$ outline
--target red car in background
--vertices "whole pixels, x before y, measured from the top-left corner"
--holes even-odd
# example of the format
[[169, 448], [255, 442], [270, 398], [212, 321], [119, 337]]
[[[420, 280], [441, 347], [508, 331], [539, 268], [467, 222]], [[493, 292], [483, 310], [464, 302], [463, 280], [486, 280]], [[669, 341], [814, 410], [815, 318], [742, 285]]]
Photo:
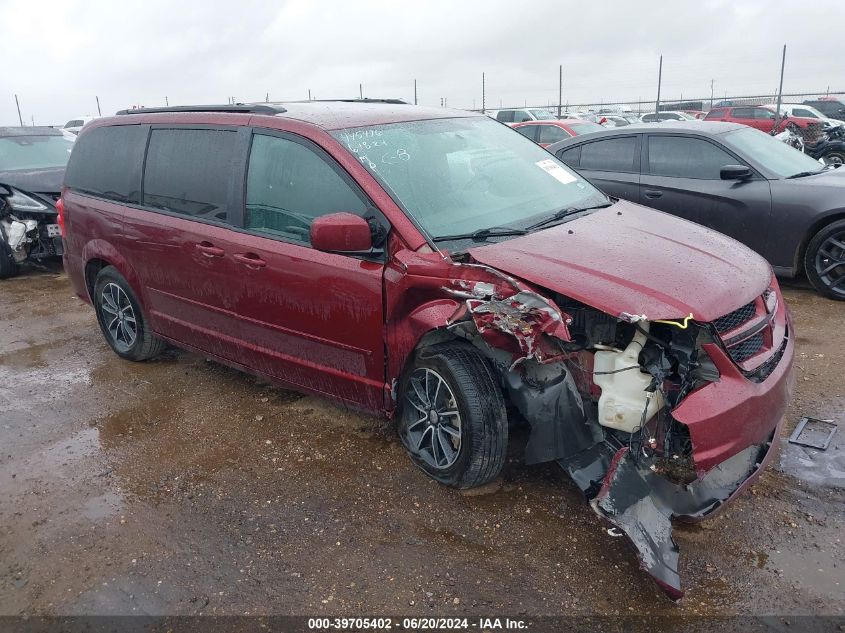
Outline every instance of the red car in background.
[[[767, 105], [745, 106], [719, 107], [713, 109], [706, 115], [705, 120], [710, 121], [721, 121], [739, 123], [753, 127], [770, 134], [775, 126], [776, 111], [775, 106]], [[781, 132], [789, 125], [799, 128], [803, 133], [819, 126], [819, 119], [803, 117], [784, 117], [779, 121], [777, 132]]]
[[583, 134], [604, 130], [602, 126], [594, 122], [578, 119], [566, 119], [568, 120], [545, 121], [535, 121], [513, 124], [511, 126], [525, 136], [545, 148], [551, 144], [562, 140]]

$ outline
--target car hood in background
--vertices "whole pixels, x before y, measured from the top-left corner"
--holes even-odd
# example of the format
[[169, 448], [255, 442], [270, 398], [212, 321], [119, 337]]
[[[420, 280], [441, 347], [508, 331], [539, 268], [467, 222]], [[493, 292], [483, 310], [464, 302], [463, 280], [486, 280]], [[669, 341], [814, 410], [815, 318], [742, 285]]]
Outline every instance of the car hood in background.
[[732, 311], [762, 294], [771, 282], [772, 272], [767, 262], [757, 254], [733, 239], [690, 222], [625, 201], [620, 201], [610, 207], [553, 227], [510, 240], [468, 250], [470, 255], [479, 262], [612, 314], [644, 315], [649, 319], [682, 318], [690, 314], [698, 321], [711, 321]]
[[0, 183], [9, 185], [27, 192], [42, 193], [52, 193], [56, 194], [60, 193], [64, 177], [65, 168], [63, 167], [43, 169], [27, 170], [0, 171]]

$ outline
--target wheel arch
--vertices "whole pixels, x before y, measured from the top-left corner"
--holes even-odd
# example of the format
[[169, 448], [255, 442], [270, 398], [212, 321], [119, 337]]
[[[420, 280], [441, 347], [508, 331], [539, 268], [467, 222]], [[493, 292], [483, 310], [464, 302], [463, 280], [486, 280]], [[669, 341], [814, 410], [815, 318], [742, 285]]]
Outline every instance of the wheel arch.
[[415, 352], [423, 347], [451, 340], [461, 339], [447, 329], [449, 319], [461, 308], [461, 303], [457, 300], [449, 298], [439, 298], [420, 305], [388, 326], [387, 331], [387, 347], [388, 351], [387, 368], [387, 376], [390, 387], [390, 396], [387, 408], [391, 418], [395, 412], [397, 400], [397, 390], [399, 383], [413, 360]]
[[816, 219], [803, 236], [795, 255], [795, 269], [799, 275], [801, 273], [806, 273], [804, 263], [807, 248], [809, 243], [816, 234], [827, 226], [833, 223], [841, 220], [845, 220], [845, 208], [839, 208], [830, 211]]
[[128, 282], [144, 307], [146, 306], [146, 296], [139, 277], [134, 269], [113, 244], [105, 240], [95, 239], [87, 243], [83, 249], [81, 258], [84, 263], [83, 269], [85, 285], [90, 301], [94, 301], [93, 292], [97, 274], [104, 268], [112, 265]]

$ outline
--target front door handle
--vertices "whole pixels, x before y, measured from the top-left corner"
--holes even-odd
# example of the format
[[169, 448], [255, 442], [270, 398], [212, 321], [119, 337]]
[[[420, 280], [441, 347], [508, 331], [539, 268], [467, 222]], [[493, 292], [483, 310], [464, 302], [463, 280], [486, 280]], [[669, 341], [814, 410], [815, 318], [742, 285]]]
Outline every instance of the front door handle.
[[257, 255], [253, 253], [248, 253], [244, 254], [234, 254], [233, 259], [239, 263], [253, 268], [262, 268], [266, 266], [266, 262]]
[[645, 190], [644, 193], [645, 197], [651, 199], [655, 199], [660, 198], [663, 194], [663, 192], [658, 190]]
[[195, 248], [202, 253], [205, 257], [222, 257], [225, 253], [223, 249], [215, 246], [209, 242], [203, 241], [195, 245]]

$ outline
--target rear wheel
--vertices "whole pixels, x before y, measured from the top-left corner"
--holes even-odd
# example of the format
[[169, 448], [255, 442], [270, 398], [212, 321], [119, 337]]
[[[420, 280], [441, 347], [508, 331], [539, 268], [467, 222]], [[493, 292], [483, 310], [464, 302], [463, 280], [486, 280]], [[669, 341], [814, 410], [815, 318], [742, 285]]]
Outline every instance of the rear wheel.
[[419, 350], [413, 365], [400, 388], [399, 436], [415, 464], [437, 481], [458, 488], [467, 488], [482, 485], [497, 477], [505, 461], [507, 445], [507, 420], [502, 395], [487, 361], [474, 347], [462, 343], [446, 343]]
[[166, 347], [166, 343], [151, 332], [139, 303], [127, 280], [113, 267], [108, 265], [97, 274], [94, 290], [94, 303], [99, 324], [105, 338], [114, 351], [123, 358], [135, 361], [147, 360], [156, 356]]
[[14, 257], [12, 249], [6, 241], [0, 235], [0, 279], [8, 278], [16, 276], [19, 272], [19, 267]]
[[816, 290], [827, 297], [838, 300], [845, 300], [845, 220], [840, 220], [821, 229], [810, 241], [806, 250], [804, 263], [807, 277]]

